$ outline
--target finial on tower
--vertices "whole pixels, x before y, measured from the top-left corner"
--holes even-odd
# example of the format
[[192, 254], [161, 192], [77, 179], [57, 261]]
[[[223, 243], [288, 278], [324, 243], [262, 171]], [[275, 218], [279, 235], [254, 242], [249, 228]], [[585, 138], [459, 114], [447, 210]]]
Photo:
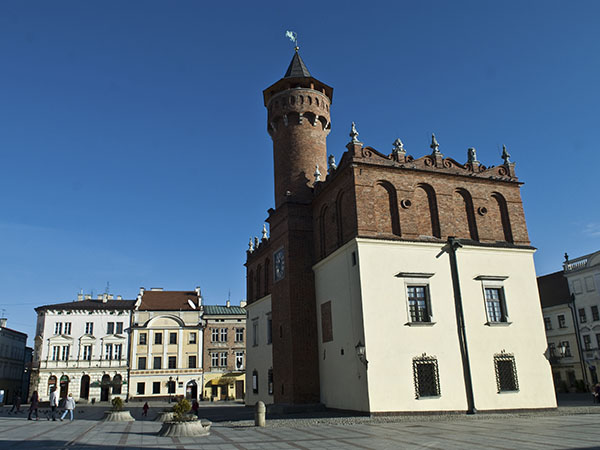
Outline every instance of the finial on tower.
[[468, 163], [471, 163], [478, 162], [476, 154], [476, 149], [474, 148], [468, 148]]
[[289, 38], [295, 45], [295, 51], [298, 52], [299, 48], [297, 36], [297, 33], [293, 31], [288, 31], [290, 30], [286, 31], [285, 36]]
[[436, 154], [440, 153], [439, 148], [439, 144], [436, 139], [435, 134], [432, 134], [432, 142], [430, 146], [430, 147], [433, 151], [434, 154]]
[[254, 246], [253, 241], [251, 236], [250, 238], [248, 248], [248, 252], [251, 253], [253, 253], [254, 249]]
[[349, 134], [352, 143], [359, 143], [358, 136], [359, 134], [356, 128], [355, 123], [356, 122], [352, 122], [351, 128], [351, 132]]
[[268, 235], [267, 231], [266, 224], [263, 224], [262, 235], [261, 237], [263, 241], [268, 239]]
[[401, 155], [403, 156], [407, 153], [403, 146], [403, 143], [400, 138], [397, 138], [393, 143], [392, 158], [399, 163]]
[[510, 159], [510, 155], [507, 150], [505, 145], [503, 145], [502, 158], [504, 160], [504, 164], [508, 164], [511, 163]]
[[315, 180], [315, 182], [319, 182], [320, 181], [321, 173], [320, 173], [318, 164], [316, 164], [316, 169], [314, 174]]

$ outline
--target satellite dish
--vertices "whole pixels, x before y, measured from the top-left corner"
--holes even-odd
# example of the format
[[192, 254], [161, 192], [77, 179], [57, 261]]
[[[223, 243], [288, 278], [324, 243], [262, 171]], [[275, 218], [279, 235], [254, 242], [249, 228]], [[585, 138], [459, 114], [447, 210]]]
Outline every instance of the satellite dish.
[[196, 306], [191, 299], [188, 299], [187, 301], [190, 306], [192, 309], [196, 309]]

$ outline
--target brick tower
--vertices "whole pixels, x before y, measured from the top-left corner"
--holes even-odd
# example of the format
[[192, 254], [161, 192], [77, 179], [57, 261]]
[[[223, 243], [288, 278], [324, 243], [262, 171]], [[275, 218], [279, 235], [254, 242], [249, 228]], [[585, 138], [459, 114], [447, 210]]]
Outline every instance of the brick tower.
[[[269, 392], [275, 404], [302, 404], [319, 403], [319, 384], [314, 276], [312, 269], [314, 258], [312, 202], [316, 171], [327, 173], [326, 138], [330, 130], [329, 112], [333, 89], [311, 76], [296, 48], [295, 53], [284, 77], [263, 91], [265, 106], [268, 112], [268, 131], [273, 140], [275, 209], [269, 210], [270, 238], [263, 237], [248, 253], [247, 265], [248, 275], [248, 304], [270, 297], [269, 328], [267, 341], [272, 345], [272, 369], [269, 373]], [[250, 313], [249, 322], [254, 319]]]

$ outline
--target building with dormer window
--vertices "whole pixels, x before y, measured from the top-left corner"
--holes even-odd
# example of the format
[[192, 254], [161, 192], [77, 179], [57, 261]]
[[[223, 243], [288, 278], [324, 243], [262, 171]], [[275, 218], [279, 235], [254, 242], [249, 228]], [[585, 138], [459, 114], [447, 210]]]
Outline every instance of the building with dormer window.
[[128, 336], [133, 300], [123, 300], [120, 295], [115, 299], [111, 294], [103, 294], [94, 299], [89, 295], [79, 294], [77, 301], [47, 305], [35, 308], [37, 315], [37, 322], [32, 365], [30, 392], [37, 390], [42, 399], [47, 400], [52, 387], [57, 387], [62, 399], [71, 393], [77, 401], [108, 401], [115, 396], [126, 397], [127, 390], [128, 350]]

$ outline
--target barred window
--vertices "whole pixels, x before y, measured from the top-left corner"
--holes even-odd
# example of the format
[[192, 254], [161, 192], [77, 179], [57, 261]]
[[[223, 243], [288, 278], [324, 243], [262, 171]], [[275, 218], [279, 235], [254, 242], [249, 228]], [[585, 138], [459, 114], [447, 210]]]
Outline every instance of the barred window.
[[415, 394], [417, 399], [424, 397], [431, 397], [440, 396], [441, 394], [439, 382], [439, 376], [438, 363], [436, 357], [424, 354], [420, 357], [413, 358], [413, 372], [415, 387]]
[[494, 355], [494, 360], [498, 393], [509, 391], [518, 391], [519, 389], [514, 355], [505, 353], [503, 350], [500, 354]]
[[431, 322], [428, 304], [427, 291], [427, 285], [421, 285], [419, 286], [408, 286], [407, 290], [411, 322]]

